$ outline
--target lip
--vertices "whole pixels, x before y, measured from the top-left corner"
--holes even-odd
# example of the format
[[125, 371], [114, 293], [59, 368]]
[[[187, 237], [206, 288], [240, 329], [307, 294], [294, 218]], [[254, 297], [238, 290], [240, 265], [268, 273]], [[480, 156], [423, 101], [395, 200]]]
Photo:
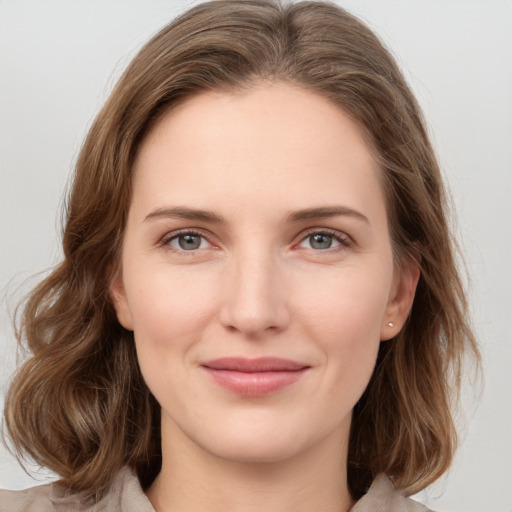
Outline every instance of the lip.
[[247, 358], [227, 357], [204, 362], [201, 366], [212, 378], [218, 385], [238, 395], [250, 397], [258, 397], [270, 395], [295, 383], [303, 376], [310, 367], [302, 363], [286, 359], [271, 357], [267, 357], [252, 359]]

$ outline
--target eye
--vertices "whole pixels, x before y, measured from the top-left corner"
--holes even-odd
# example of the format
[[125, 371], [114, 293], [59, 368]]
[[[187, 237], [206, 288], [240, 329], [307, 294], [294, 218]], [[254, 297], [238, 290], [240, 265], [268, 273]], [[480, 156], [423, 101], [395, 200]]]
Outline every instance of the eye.
[[195, 232], [180, 232], [182, 233], [175, 234], [163, 240], [164, 244], [169, 246], [175, 250], [189, 252], [210, 247], [209, 243], [204, 236], [199, 233]]
[[310, 233], [300, 242], [299, 247], [319, 251], [337, 248], [341, 246], [349, 246], [349, 241], [348, 236], [338, 233], [326, 231], [315, 231]]

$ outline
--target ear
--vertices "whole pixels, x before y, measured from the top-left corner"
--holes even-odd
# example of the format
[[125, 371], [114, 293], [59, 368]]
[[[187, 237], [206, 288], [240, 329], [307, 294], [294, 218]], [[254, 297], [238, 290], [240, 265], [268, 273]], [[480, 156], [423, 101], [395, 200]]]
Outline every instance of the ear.
[[127, 330], [133, 330], [133, 325], [131, 313], [129, 308], [121, 271], [119, 269], [113, 273], [113, 277], [109, 289], [109, 295], [115, 309], [119, 323]]
[[403, 327], [411, 310], [417, 285], [420, 275], [419, 263], [411, 258], [398, 268], [396, 268], [389, 300], [382, 323], [380, 337], [381, 341], [389, 340], [398, 334]]

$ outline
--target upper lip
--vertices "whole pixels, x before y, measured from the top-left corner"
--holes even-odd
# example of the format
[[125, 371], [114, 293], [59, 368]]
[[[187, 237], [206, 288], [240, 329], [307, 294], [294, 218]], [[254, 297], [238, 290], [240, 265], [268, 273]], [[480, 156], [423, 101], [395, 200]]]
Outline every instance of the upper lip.
[[215, 370], [221, 370], [236, 371], [248, 373], [258, 372], [297, 371], [308, 367], [308, 365], [291, 360], [274, 357], [249, 358], [235, 357], [225, 357], [203, 362], [202, 366]]

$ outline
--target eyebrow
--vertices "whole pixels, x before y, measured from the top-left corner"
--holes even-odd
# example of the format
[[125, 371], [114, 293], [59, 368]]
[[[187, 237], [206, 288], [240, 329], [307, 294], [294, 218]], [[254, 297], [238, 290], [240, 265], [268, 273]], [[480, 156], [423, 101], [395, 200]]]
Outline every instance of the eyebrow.
[[[192, 220], [217, 224], [226, 222], [222, 217], [211, 211], [187, 208], [185, 207], [174, 207], [172, 208], [158, 208], [147, 215], [144, 220], [145, 222], [160, 218], [174, 218], [188, 220]], [[318, 207], [299, 210], [290, 214], [288, 218], [288, 222], [296, 223], [301, 221], [314, 220], [339, 216], [346, 216], [356, 218], [369, 224], [368, 218], [360, 212], [343, 206], [337, 207]]]
[[341, 206], [337, 207], [320, 207], [300, 210], [292, 213], [287, 219], [291, 222], [297, 222], [301, 221], [322, 219], [324, 218], [340, 216], [346, 216], [361, 220], [370, 225], [370, 223], [367, 217], [361, 213], [348, 207]]
[[224, 219], [216, 214], [210, 211], [186, 208], [187, 207], [175, 207], [171, 208], [160, 208], [153, 211], [145, 217], [144, 221], [149, 221], [160, 218], [172, 218], [198, 221], [218, 224], [224, 222]]

